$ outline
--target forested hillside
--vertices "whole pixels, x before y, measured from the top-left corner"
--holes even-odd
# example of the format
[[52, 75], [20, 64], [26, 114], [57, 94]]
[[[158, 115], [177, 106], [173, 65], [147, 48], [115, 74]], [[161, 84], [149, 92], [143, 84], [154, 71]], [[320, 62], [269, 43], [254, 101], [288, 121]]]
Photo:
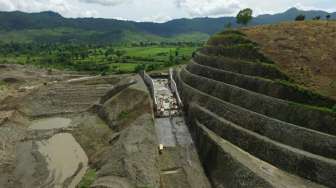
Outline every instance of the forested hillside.
[[[229, 24], [233, 27], [238, 27], [234, 17], [208, 18], [178, 19], [163, 23], [124, 21], [112, 19], [88, 18], [65, 18], [58, 14], [50, 11], [38, 13], [25, 13], [16, 11], [14, 12], [0, 12], [0, 41], [5, 42], [58, 42], [104, 43], [115, 43], [146, 42], [201, 42], [206, 40], [208, 36], [224, 29]], [[325, 16], [330, 13], [319, 11], [303, 11], [293, 8], [283, 13], [272, 15], [262, 15], [254, 18], [250, 25], [268, 24], [294, 20], [297, 15], [304, 14], [308, 20], [320, 15], [322, 20]], [[336, 18], [336, 13], [332, 13], [331, 19]]]

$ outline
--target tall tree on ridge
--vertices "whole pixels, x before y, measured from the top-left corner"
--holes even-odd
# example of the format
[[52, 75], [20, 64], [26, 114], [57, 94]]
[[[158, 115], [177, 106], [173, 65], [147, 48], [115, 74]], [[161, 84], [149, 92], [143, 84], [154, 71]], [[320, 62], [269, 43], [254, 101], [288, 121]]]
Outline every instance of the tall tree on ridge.
[[239, 24], [241, 24], [245, 26], [251, 21], [253, 17], [252, 18], [253, 10], [249, 8], [245, 8], [247, 9], [244, 9], [240, 11], [239, 12], [236, 17], [238, 25]]

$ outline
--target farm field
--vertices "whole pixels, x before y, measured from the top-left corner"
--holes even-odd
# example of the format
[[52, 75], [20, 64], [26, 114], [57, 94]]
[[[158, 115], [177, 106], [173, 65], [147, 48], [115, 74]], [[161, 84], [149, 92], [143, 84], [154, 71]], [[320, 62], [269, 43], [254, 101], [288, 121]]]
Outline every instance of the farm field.
[[2, 44], [2, 47], [0, 51], [0, 64], [29, 64], [43, 68], [54, 68], [64, 70], [82, 71], [105, 74], [116, 74], [133, 73], [146, 68], [147, 71], [160, 70], [170, 67], [187, 63], [193, 53], [201, 46], [200, 44], [178, 45], [158, 45], [118, 46], [112, 46], [108, 45], [104, 46], [84, 45], [43, 45], [31, 46], [34, 44]]

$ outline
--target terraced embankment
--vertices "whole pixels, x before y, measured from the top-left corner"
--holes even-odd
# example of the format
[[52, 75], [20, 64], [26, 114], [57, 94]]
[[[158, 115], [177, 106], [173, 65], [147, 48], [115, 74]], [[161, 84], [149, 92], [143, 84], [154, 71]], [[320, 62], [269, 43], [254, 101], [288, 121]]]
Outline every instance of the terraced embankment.
[[206, 172], [214, 187], [336, 187], [336, 113], [331, 110], [336, 101], [298, 86], [287, 76], [278, 69], [271, 60], [260, 53], [258, 45], [250, 40], [243, 34], [237, 31], [227, 31], [214, 36], [201, 51], [196, 54], [190, 65], [175, 72], [175, 78], [188, 114], [190, 129], [199, 151], [200, 157]]

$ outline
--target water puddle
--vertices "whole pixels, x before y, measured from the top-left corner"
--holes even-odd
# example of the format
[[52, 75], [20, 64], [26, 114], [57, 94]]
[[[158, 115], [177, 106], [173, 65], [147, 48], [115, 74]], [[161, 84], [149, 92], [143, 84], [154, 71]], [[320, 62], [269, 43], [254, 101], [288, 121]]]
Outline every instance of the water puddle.
[[84, 151], [71, 134], [67, 133], [62, 133], [54, 136], [47, 140], [39, 141], [37, 142], [38, 150], [45, 157], [50, 174], [48, 180], [45, 182], [53, 182], [56, 188], [60, 188], [64, 187], [75, 188], [85, 174], [88, 164], [88, 159]]
[[44, 130], [55, 129], [66, 128], [70, 126], [71, 124], [71, 119], [55, 117], [56, 118], [47, 118], [39, 120], [37, 120], [33, 121], [29, 128], [33, 130]]

